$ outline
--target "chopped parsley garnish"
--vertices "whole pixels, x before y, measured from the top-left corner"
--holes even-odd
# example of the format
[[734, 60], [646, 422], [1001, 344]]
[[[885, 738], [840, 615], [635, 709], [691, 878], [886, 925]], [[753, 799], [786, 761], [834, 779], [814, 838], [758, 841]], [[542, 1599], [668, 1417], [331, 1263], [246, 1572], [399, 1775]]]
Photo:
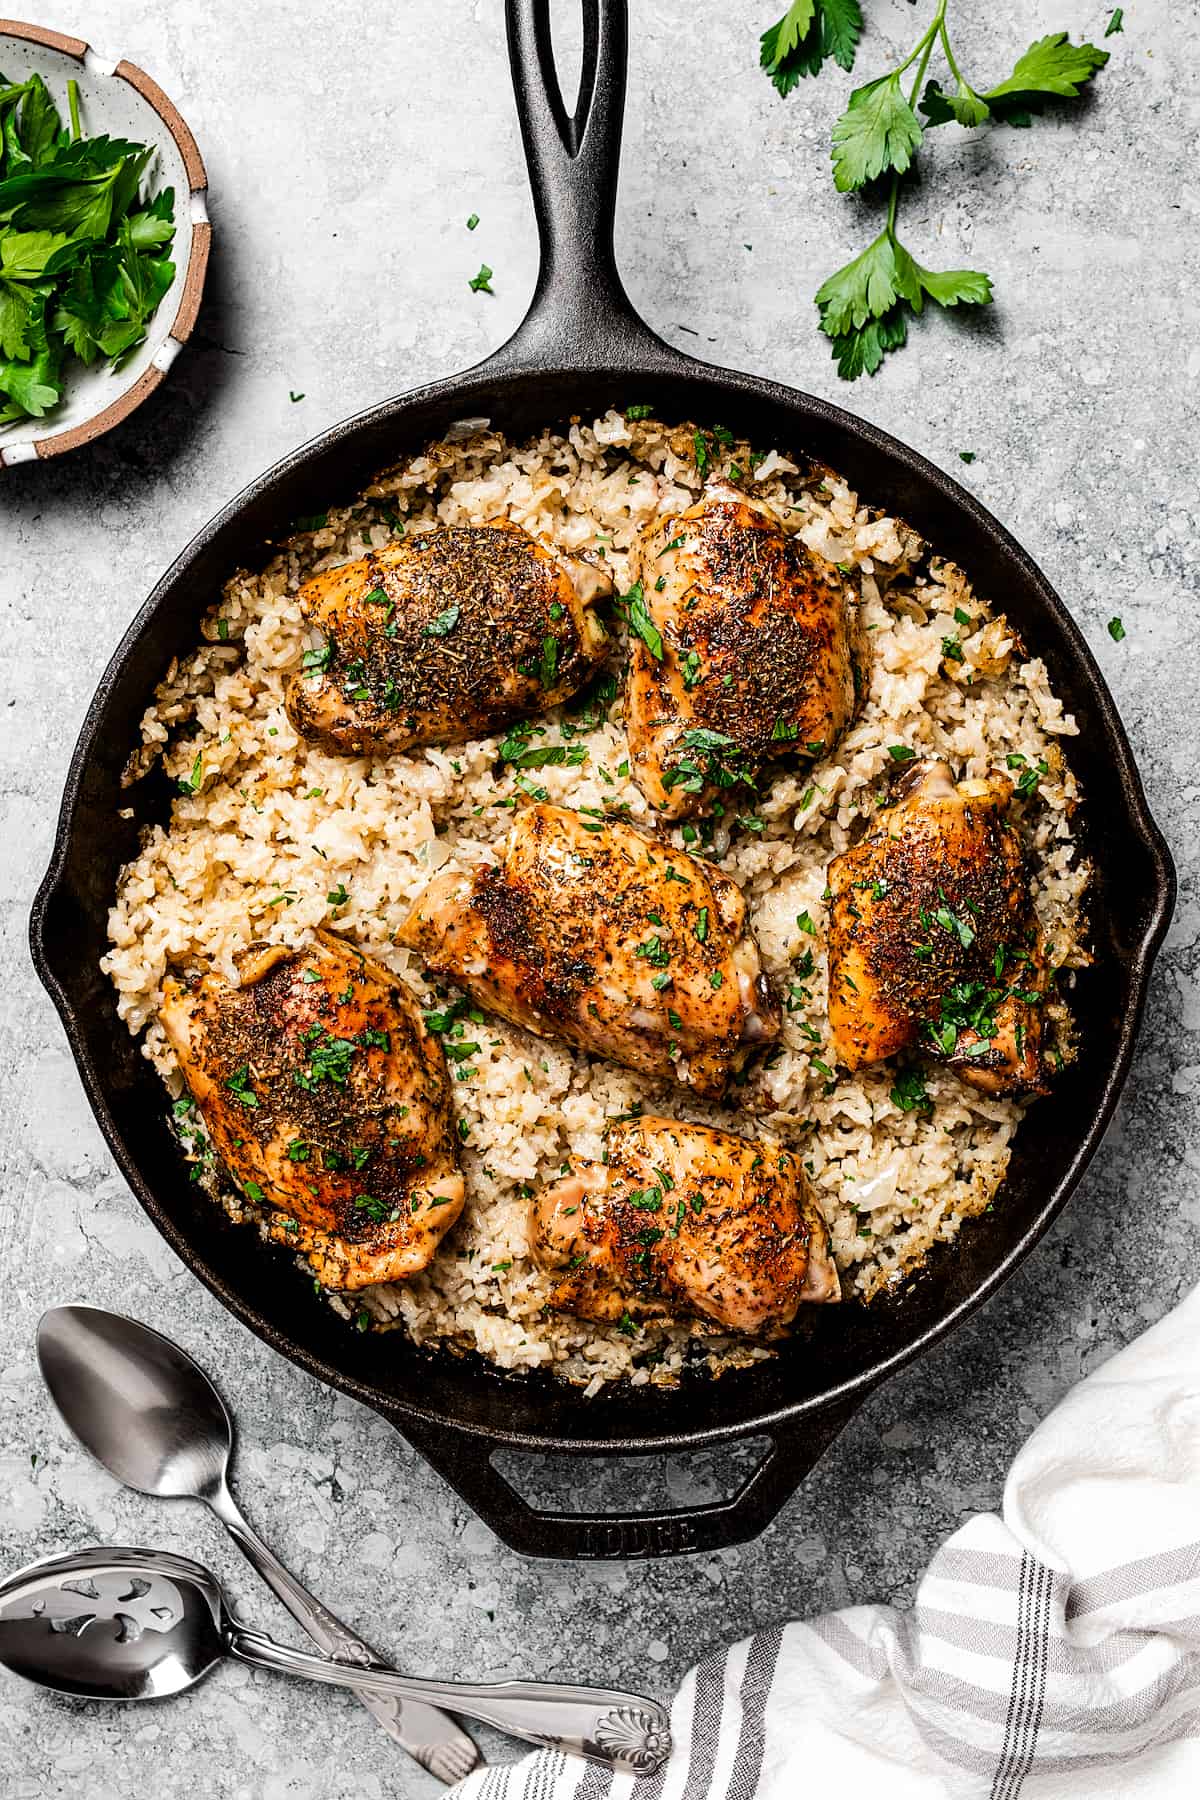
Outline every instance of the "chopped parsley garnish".
[[200, 791], [203, 784], [203, 759], [202, 752], [198, 752], [194, 759], [189, 776], [180, 778], [176, 783], [181, 793], [193, 795]]
[[807, 909], [796, 916], [797, 926], [801, 931], [814, 936], [817, 934], [817, 929]]
[[888, 745], [888, 755], [894, 761], [900, 763], [906, 762], [915, 758], [916, 752], [908, 746], [902, 744]]
[[682, 666], [683, 685], [686, 691], [690, 691], [698, 685], [702, 676], [701, 659], [699, 653], [694, 649], [689, 649], [683, 659]]
[[971, 1053], [980, 1053], [996, 1035], [995, 1007], [1004, 997], [1003, 990], [978, 981], [955, 983], [939, 1003], [939, 1019], [926, 1022], [926, 1029], [937, 1048], [947, 1055], [953, 1054], [961, 1033], [969, 1032], [981, 1041], [980, 1049]]
[[961, 643], [957, 636], [943, 637], [941, 643], [942, 653], [945, 660], [951, 663], [961, 663], [965, 659]]
[[484, 262], [475, 276], [470, 279], [468, 285], [473, 292], [481, 292], [491, 295], [495, 292], [490, 284], [495, 272]]
[[395, 1219], [398, 1215], [398, 1210], [389, 1202], [365, 1192], [354, 1196], [352, 1203], [355, 1209], [364, 1213], [374, 1222], [379, 1223]]
[[472, 232], [476, 229], [480, 221], [479, 215], [474, 212], [468, 218], [466, 222], [466, 228]]
[[348, 903], [350, 896], [344, 884], [339, 883], [335, 888], [327, 893], [327, 904], [332, 908], [340, 908]]
[[902, 1113], [916, 1112], [926, 1114], [932, 1112], [933, 1102], [927, 1091], [924, 1076], [920, 1070], [910, 1069], [899, 1072], [890, 1093], [890, 1098]]
[[645, 942], [635, 947], [635, 955], [658, 968], [664, 968], [670, 963], [670, 954], [659, 935], [654, 934]]
[[703, 943], [707, 940], [709, 933], [709, 907], [700, 907], [694, 928], [694, 936], [698, 942]]
[[642, 581], [635, 581], [627, 593], [619, 597], [619, 605], [624, 610], [631, 632], [643, 642], [656, 661], [663, 661], [663, 641], [660, 631], [653, 621], [645, 604]]
[[304, 1033], [304, 1042], [308, 1051], [308, 1066], [294, 1071], [293, 1078], [296, 1085], [307, 1091], [313, 1091], [320, 1082], [328, 1081], [340, 1087], [347, 1084], [352, 1061], [359, 1047], [352, 1040], [333, 1037], [323, 1025], [317, 1024]]
[[259, 1100], [250, 1080], [248, 1063], [242, 1065], [227, 1078], [225, 1085], [243, 1105], [249, 1109], [258, 1109]]
[[944, 891], [939, 888], [939, 898], [943, 904], [931, 914], [935, 923], [952, 936], [956, 937], [963, 949], [969, 949], [975, 938], [976, 934], [969, 921], [955, 914], [948, 905]]
[[677, 786], [687, 793], [701, 793], [706, 784], [728, 789], [740, 783], [753, 785], [752, 778], [746, 770], [737, 766], [744, 752], [734, 739], [723, 733], [703, 728], [690, 728], [683, 733], [681, 743], [684, 750], [693, 753], [663, 772], [663, 786], [668, 792]]
[[454, 630], [461, 616], [461, 605], [454, 604], [442, 611], [426, 623], [423, 632], [424, 636], [434, 638], [444, 637]]
[[559, 651], [559, 642], [555, 636], [548, 634], [543, 638], [539, 666], [539, 677], [542, 688], [547, 690], [553, 687], [558, 673]]
[[652, 416], [653, 408], [649, 403], [638, 403], [625, 407], [625, 416], [628, 421], [639, 421]]
[[1114, 642], [1120, 642], [1125, 638], [1126, 632], [1120, 617], [1116, 616], [1109, 620], [1107, 627], [1108, 633]]

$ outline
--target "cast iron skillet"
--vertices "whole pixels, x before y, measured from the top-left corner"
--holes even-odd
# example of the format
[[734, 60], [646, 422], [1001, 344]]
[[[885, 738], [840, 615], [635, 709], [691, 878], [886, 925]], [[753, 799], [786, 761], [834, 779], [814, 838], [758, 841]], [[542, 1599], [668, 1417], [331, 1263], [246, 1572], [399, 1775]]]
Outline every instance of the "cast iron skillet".
[[[1149, 813], [1125, 735], [1099, 671], [1070, 615], [1034, 564], [972, 497], [904, 445], [825, 402], [746, 374], [711, 368], [666, 346], [634, 313], [619, 282], [612, 240], [627, 42], [626, 0], [584, 0], [583, 82], [574, 118], [562, 107], [550, 44], [549, 0], [506, 0], [510, 54], [542, 247], [541, 269], [529, 313], [512, 339], [478, 368], [386, 403], [330, 431], [265, 473], [206, 526], [155, 588], [121, 643], [94, 696], [70, 768], [53, 859], [34, 906], [31, 939], [38, 971], [60, 1012], [92, 1106], [122, 1170], [151, 1219], [183, 1260], [254, 1333], [321, 1379], [361, 1400], [395, 1424], [505, 1541], [526, 1554], [565, 1557], [652, 1556], [731, 1545], [762, 1530], [869, 1393], [993, 1294], [1058, 1214], [1097, 1146], [1126, 1076], [1153, 958], [1173, 908], [1174, 869]], [[1096, 966], [1078, 985], [1082, 1054], [1021, 1127], [1001, 1205], [965, 1229], [954, 1250], [899, 1294], [869, 1309], [823, 1309], [775, 1361], [710, 1382], [696, 1376], [672, 1391], [621, 1388], [588, 1402], [551, 1378], [508, 1378], [479, 1360], [423, 1355], [397, 1334], [355, 1334], [254, 1233], [236, 1228], [188, 1182], [165, 1120], [161, 1085], [116, 1017], [113, 991], [99, 972], [107, 910], [121, 864], [136, 854], [139, 826], [165, 817], [170, 795], [160, 774], [123, 793], [118, 782], [142, 713], [171, 657], [193, 645], [200, 616], [238, 564], [254, 564], [295, 519], [352, 494], [380, 467], [465, 420], [485, 418], [512, 434], [638, 401], [669, 418], [723, 423], [761, 443], [795, 448], [845, 473], [865, 497], [904, 518], [965, 567], [982, 593], [1000, 604], [1039, 654], [1082, 731], [1070, 751], [1086, 792], [1085, 846], [1098, 866], [1093, 911]], [[771, 1447], [743, 1488], [726, 1502], [644, 1516], [537, 1512], [491, 1465], [500, 1446], [570, 1454], [674, 1452], [762, 1434]]]

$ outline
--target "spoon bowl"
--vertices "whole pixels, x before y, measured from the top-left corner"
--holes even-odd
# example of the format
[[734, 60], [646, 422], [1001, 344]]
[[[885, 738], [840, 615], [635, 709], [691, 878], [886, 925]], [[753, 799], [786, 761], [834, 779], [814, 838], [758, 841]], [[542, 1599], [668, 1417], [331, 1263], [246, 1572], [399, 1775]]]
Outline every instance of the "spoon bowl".
[[136, 1700], [166, 1697], [190, 1687], [224, 1656], [221, 1591], [202, 1566], [171, 1554], [127, 1549], [70, 1552], [35, 1564], [0, 1583], [0, 1662], [18, 1676], [59, 1692], [101, 1700]]
[[56, 1407], [78, 1440], [123, 1484], [151, 1496], [209, 1498], [224, 1485], [233, 1444], [233, 1426], [223, 1402], [206, 1375], [185, 1351], [148, 1327], [105, 1310], [83, 1306], [59, 1306], [46, 1313], [38, 1326], [37, 1351], [41, 1372]]

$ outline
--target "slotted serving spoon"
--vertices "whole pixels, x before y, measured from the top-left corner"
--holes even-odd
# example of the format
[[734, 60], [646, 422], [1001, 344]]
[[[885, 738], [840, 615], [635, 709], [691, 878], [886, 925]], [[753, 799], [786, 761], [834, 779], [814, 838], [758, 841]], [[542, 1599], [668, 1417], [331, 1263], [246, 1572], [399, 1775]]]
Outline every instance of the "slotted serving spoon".
[[218, 1582], [200, 1563], [168, 1553], [129, 1548], [90, 1548], [60, 1555], [28, 1567], [0, 1583], [0, 1663], [15, 1674], [57, 1691], [100, 1700], [137, 1700], [167, 1697], [193, 1686], [224, 1658], [349, 1689], [362, 1696], [376, 1693], [442, 1706], [530, 1743], [580, 1757], [618, 1771], [649, 1775], [662, 1766], [670, 1751], [669, 1721], [663, 1708], [649, 1699], [613, 1690], [523, 1681], [475, 1684], [428, 1681], [398, 1675], [380, 1666], [337, 1663], [284, 1646], [240, 1624], [230, 1611]]

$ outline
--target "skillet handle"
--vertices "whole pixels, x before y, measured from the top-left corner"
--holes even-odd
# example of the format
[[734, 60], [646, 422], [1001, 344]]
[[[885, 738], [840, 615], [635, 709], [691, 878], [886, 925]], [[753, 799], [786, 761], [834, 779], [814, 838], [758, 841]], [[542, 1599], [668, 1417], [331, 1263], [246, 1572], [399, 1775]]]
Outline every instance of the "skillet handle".
[[529, 1504], [491, 1463], [491, 1447], [473, 1436], [391, 1415], [391, 1422], [506, 1545], [528, 1557], [576, 1560], [636, 1560], [721, 1550], [757, 1537], [771, 1522], [862, 1404], [862, 1396], [777, 1428], [763, 1459], [732, 1498], [707, 1505], [640, 1514], [543, 1511]]
[[575, 112], [568, 116], [562, 99], [551, 40], [550, 0], [505, 0], [510, 63], [541, 248], [537, 285], [525, 319], [494, 359], [515, 366], [617, 367], [633, 353], [643, 363], [677, 369], [685, 360], [641, 321], [625, 294], [615, 260], [613, 234], [626, 80], [628, 29], [627, 0], [583, 0], [583, 46], [579, 94]]

